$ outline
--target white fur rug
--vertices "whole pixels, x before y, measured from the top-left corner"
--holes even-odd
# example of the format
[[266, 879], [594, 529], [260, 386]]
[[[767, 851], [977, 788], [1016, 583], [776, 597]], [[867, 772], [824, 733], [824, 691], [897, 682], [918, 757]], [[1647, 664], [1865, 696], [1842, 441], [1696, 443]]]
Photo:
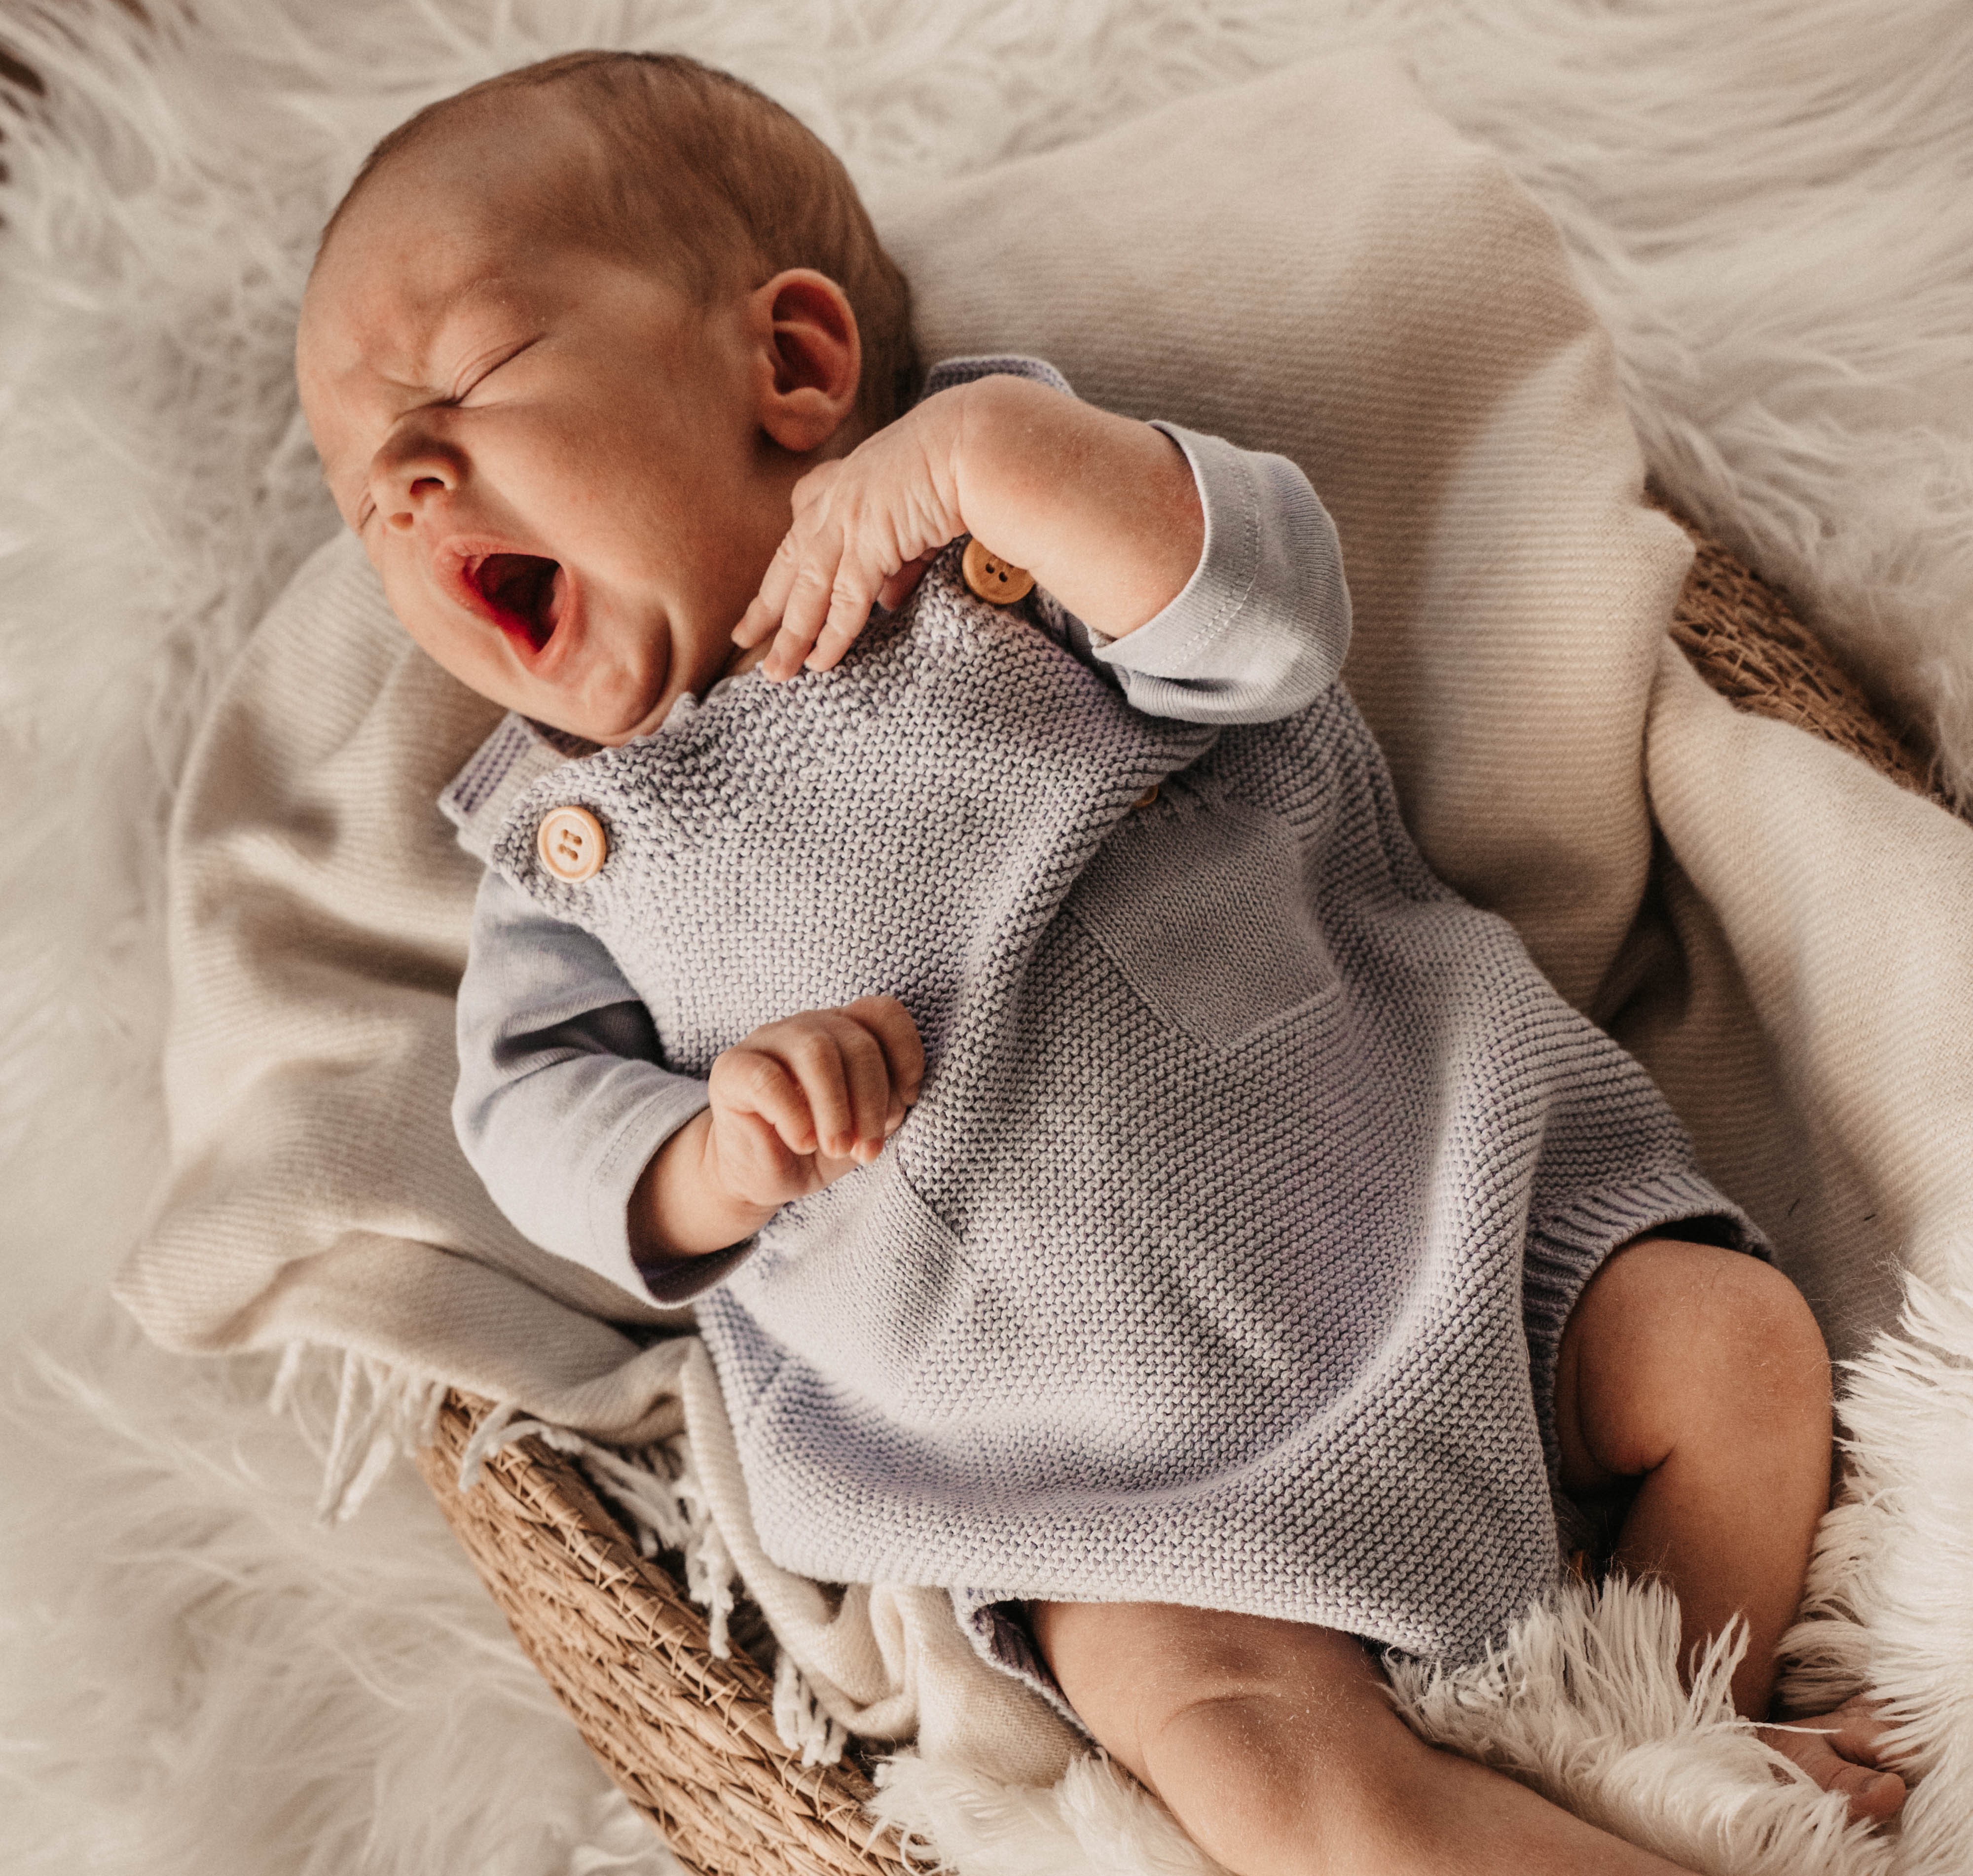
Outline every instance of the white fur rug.
[[[1369, 39], [1402, 42], [1447, 115], [1501, 150], [1559, 220], [1618, 342], [1627, 394], [1655, 471], [1683, 504], [1796, 590], [1873, 683], [1929, 728], [1956, 784], [1973, 794], [1973, 16], [1958, 0], [205, 0], [147, 30], [113, 0], [0, 0], [0, 41], [45, 75], [53, 109], [24, 121], [0, 110], [0, 1145], [8, 1297], [0, 1441], [0, 1868], [168, 1873], [659, 1871], [667, 1860], [597, 1771], [520, 1657], [414, 1479], [402, 1472], [332, 1534], [310, 1522], [318, 1456], [299, 1430], [264, 1414], [260, 1368], [182, 1363], [147, 1349], [101, 1301], [102, 1280], [135, 1231], [164, 1146], [155, 1069], [163, 966], [155, 917], [162, 823], [188, 733], [219, 672], [292, 567], [332, 525], [287, 383], [293, 309], [316, 227], [368, 142], [421, 102], [491, 72], [574, 44], [672, 44], [738, 69], [791, 104], [844, 152], [866, 188], [1069, 140], [1180, 93]], [[1940, 1299], [1926, 1338], [1880, 1358], [1852, 1414], [1891, 1534], [1865, 1552], [1838, 1519], [1823, 1565], [1827, 1597], [1870, 1626], [1838, 1625], [1819, 1669], [1845, 1686], [1870, 1665], [1912, 1715], [1928, 1776], [1899, 1842], [1805, 1841], [1717, 1827], [1706, 1869], [1968, 1876], [1973, 1848], [1973, 1312]], [[889, 1799], [967, 1873], [1197, 1869], [1161, 1816], [1092, 1767], [1055, 1795], [966, 1789], [903, 1761]], [[1567, 1784], [1587, 1760], [1634, 1749], [1585, 1721], [1568, 1762], [1520, 1768]], [[1446, 1691], [1505, 1740], [1500, 1687]]]

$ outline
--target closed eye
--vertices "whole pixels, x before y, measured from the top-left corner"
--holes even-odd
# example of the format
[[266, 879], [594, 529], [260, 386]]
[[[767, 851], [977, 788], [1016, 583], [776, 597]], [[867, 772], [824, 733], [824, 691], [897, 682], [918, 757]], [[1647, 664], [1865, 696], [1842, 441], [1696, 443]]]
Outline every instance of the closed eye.
[[458, 381], [460, 387], [445, 402], [453, 406], [462, 404], [496, 373], [537, 344], [542, 335], [538, 334], [489, 356], [470, 363]]

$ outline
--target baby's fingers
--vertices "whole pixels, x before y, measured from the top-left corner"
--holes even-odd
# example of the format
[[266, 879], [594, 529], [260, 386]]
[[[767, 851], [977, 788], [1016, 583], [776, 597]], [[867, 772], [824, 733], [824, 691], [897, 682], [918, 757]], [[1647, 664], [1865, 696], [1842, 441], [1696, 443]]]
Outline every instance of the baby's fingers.
[[833, 668], [863, 630], [876, 598], [879, 581], [873, 574], [853, 572], [846, 565], [838, 570], [824, 626], [804, 661], [810, 669], [824, 670]]
[[849, 1110], [849, 1127], [836, 1141], [824, 1141], [826, 1151], [866, 1163], [877, 1157], [889, 1132], [894, 1102], [892, 1077], [885, 1050], [869, 1028], [843, 1011], [830, 1026], [842, 1057]]
[[834, 552], [823, 554], [811, 551], [799, 564], [788, 587], [780, 618], [779, 631], [761, 668], [769, 678], [778, 681], [792, 677], [803, 665], [830, 618], [836, 592], [838, 557]]
[[807, 528], [798, 521], [782, 538], [764, 577], [761, 588], [748, 606], [732, 636], [735, 643], [748, 649], [765, 641], [780, 624], [790, 593], [803, 563]]
[[744, 649], [751, 649], [764, 641], [775, 629], [778, 623], [778, 613], [759, 594], [749, 604], [731, 636], [734, 642]]
[[767, 1051], [742, 1045], [725, 1052], [715, 1061], [709, 1086], [715, 1110], [756, 1116], [766, 1123], [792, 1154], [805, 1156], [819, 1150], [816, 1122], [803, 1084], [788, 1064]]
[[813, 1155], [797, 1152], [789, 1146], [777, 1128], [761, 1113], [731, 1109], [719, 1118], [715, 1130], [720, 1174], [730, 1196], [754, 1204], [777, 1206], [812, 1189]]
[[797, 1077], [813, 1118], [819, 1152], [833, 1159], [874, 1159], [885, 1136], [890, 1093], [888, 1066], [882, 1049], [869, 1031], [841, 1011], [815, 1012], [803, 1020], [783, 1045], [784, 1057]]
[[905, 1006], [894, 996], [874, 996], [860, 999], [847, 1006], [845, 1013], [859, 1021], [875, 1038], [885, 1058], [889, 1087], [900, 1107], [914, 1103], [918, 1097], [924, 1074], [924, 1054], [921, 1040], [915, 1023]]
[[916, 588], [935, 554], [929, 553], [913, 557], [883, 580], [876, 593], [878, 602], [893, 612], [905, 603]]

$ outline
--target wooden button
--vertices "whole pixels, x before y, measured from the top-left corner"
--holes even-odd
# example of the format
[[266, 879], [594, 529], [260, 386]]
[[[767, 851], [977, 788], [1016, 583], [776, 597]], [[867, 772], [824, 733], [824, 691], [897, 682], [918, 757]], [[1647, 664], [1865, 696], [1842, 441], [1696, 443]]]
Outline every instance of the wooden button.
[[1013, 604], [1032, 591], [1035, 583], [1029, 572], [995, 557], [975, 538], [969, 540], [962, 558], [961, 571], [964, 581], [975, 595], [992, 603], [1002, 606]]
[[1131, 803], [1133, 809], [1144, 809], [1155, 803], [1159, 796], [1159, 785], [1152, 784]]
[[602, 868], [607, 854], [607, 840], [600, 822], [594, 814], [581, 806], [568, 806], [555, 809], [543, 817], [538, 829], [537, 848], [541, 861], [551, 874], [566, 883], [578, 883], [590, 878]]

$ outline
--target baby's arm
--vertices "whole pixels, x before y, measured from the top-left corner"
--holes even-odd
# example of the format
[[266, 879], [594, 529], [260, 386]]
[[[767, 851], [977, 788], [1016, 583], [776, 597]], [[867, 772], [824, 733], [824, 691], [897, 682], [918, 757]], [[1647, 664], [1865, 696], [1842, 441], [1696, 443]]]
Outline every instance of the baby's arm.
[[[1072, 615], [1052, 627], [1078, 657], [1114, 676], [1130, 704], [1148, 714], [1219, 725], [1271, 721], [1297, 713], [1328, 689], [1340, 675], [1350, 642], [1353, 615], [1336, 528], [1302, 471], [1290, 460], [1161, 423], [1156, 425], [1186, 453], [1206, 517], [1206, 539], [1199, 563], [1180, 593], [1150, 621], [1118, 641], [1103, 639]], [[1043, 590], [1036, 599], [1046, 616], [1050, 596]]]
[[1339, 674], [1350, 636], [1350, 605], [1335, 527], [1301, 469], [1288, 459], [1162, 423], [1140, 424], [1079, 404], [1049, 367], [1013, 359], [950, 361], [934, 376], [967, 373], [845, 459], [816, 470], [796, 490], [796, 520], [735, 638], [752, 646], [779, 630], [763, 666], [775, 678], [835, 663], [860, 628], [870, 595], [898, 604], [931, 554], [957, 532], [970, 531], [999, 555], [1028, 566], [1040, 584], [1036, 603], [1065, 615], [1049, 627], [1079, 656], [1111, 672], [1134, 705], [1151, 714], [1212, 724], [1258, 721], [1294, 714], [1324, 691]]
[[866, 998], [841, 1010], [807, 1012], [763, 1028], [716, 1060], [708, 1081], [665, 1070], [649, 1013], [597, 940], [552, 917], [496, 871], [483, 880], [458, 1005], [460, 1078], [453, 1103], [454, 1128], [466, 1157], [509, 1221], [532, 1240], [637, 1294], [680, 1302], [725, 1276], [735, 1259], [705, 1255], [741, 1244], [784, 1204], [875, 1157], [918, 1094], [924, 1062], [915, 1026], [895, 998]]
[[1189, 463], [1173, 442], [1147, 424], [1112, 414], [1029, 379], [996, 374], [936, 393], [842, 459], [820, 465], [796, 486], [793, 523], [735, 637], [741, 645], [756, 645], [780, 629], [763, 668], [772, 678], [833, 665], [861, 630], [874, 600], [892, 600], [925, 558], [962, 534], [972, 533], [998, 556], [1025, 568], [1068, 609], [1108, 639], [1124, 636], [1153, 617], [1185, 587], [1199, 559], [1206, 522]]
[[[658, 1148], [708, 1105], [706, 1083], [665, 1070], [649, 1015], [600, 943], [578, 927], [554, 919], [496, 871], [488, 870], [476, 903], [470, 949], [456, 1004], [460, 1074], [452, 1110], [455, 1130], [466, 1156], [501, 1211], [527, 1238], [640, 1296], [648, 1289], [627, 1230], [631, 1194]], [[661, 1302], [681, 1299], [649, 1286]]]

